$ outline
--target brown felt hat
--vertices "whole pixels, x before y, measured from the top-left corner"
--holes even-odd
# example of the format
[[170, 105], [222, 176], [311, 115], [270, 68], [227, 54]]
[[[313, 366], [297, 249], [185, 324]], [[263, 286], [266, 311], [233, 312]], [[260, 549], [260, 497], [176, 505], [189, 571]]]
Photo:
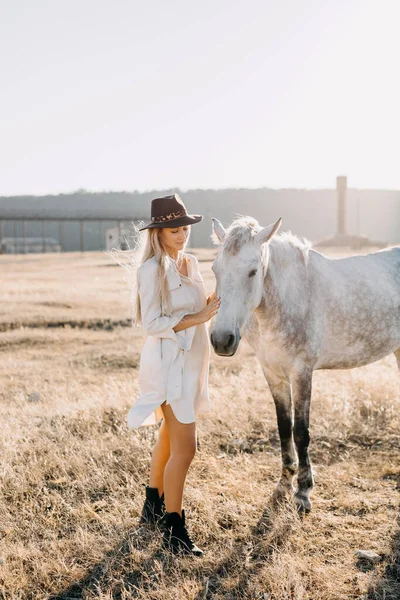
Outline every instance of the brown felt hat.
[[175, 194], [153, 199], [151, 203], [151, 222], [138, 230], [145, 230], [143, 229], [166, 227], [179, 227], [185, 225], [195, 224], [203, 219], [203, 215], [192, 215], [188, 214], [185, 206], [179, 195], [175, 193]]

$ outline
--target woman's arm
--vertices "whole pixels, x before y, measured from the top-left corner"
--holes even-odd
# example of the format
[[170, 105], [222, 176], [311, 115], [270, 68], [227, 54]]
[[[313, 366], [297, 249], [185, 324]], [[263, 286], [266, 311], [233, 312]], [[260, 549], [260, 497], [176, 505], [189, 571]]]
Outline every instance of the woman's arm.
[[220, 298], [213, 297], [209, 302], [202, 310], [197, 313], [189, 314], [185, 315], [177, 325], [173, 328], [175, 332], [185, 329], [194, 325], [197, 325], [205, 322], [212, 318], [217, 312], [220, 305]]
[[185, 311], [180, 311], [170, 317], [161, 314], [161, 310], [160, 301], [157, 292], [157, 264], [146, 264], [146, 269], [140, 268], [138, 274], [139, 292], [143, 327], [148, 335], [164, 338], [168, 338], [180, 343], [180, 338], [175, 334], [180, 331], [209, 320], [216, 312], [219, 306], [219, 299], [215, 298], [200, 311], [196, 313], [188, 313]]
[[138, 288], [140, 299], [141, 314], [143, 326], [147, 335], [171, 339], [179, 343], [179, 339], [173, 328], [180, 322], [185, 315], [187, 311], [181, 311], [170, 317], [161, 314], [161, 306], [159, 296], [157, 293], [157, 284], [158, 268], [156, 264], [146, 264], [145, 268], [141, 266], [138, 271]]
[[[207, 306], [201, 311], [197, 313], [185, 315], [179, 323], [173, 328], [175, 332], [179, 331], [198, 324], [203, 323], [209, 320], [213, 316], [217, 313], [220, 303], [220, 298], [216, 298], [216, 293], [214, 290], [207, 298]], [[200, 273], [199, 269], [198, 260], [194, 255], [190, 255], [193, 257], [195, 265], [195, 270]]]
[[177, 325], [172, 328], [176, 332], [186, 329], [192, 326], [200, 324], [203, 321], [199, 321], [198, 317], [199, 313], [194, 313], [190, 314], [187, 314], [181, 319]]

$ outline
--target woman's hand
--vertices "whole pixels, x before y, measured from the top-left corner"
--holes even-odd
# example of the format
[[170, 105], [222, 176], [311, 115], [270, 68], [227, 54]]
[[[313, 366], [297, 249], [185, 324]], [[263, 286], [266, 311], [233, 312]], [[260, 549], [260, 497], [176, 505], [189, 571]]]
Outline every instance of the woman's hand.
[[200, 311], [196, 315], [196, 319], [199, 323], [203, 323], [211, 319], [217, 313], [220, 306], [220, 302], [221, 302], [220, 298], [216, 297], [215, 292], [207, 298], [207, 305]]
[[207, 304], [209, 304], [212, 299], [216, 297], [216, 293], [215, 291], [207, 297]]
[[217, 313], [220, 306], [221, 300], [219, 297], [216, 297], [216, 293], [215, 291], [207, 297], [207, 304], [202, 310], [197, 313], [192, 313], [185, 315], [177, 325], [172, 328], [176, 332], [183, 330], [189, 327], [203, 323], [211, 319]]

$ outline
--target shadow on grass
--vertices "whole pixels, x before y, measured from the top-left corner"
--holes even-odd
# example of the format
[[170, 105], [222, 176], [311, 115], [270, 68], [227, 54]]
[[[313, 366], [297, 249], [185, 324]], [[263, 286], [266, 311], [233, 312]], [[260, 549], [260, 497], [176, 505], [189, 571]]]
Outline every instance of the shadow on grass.
[[[161, 549], [161, 533], [147, 527], [139, 526], [127, 533], [126, 537], [114, 548], [105, 555], [102, 561], [93, 566], [82, 578], [60, 591], [49, 596], [49, 600], [85, 600], [98, 597], [102, 593], [115, 600], [125, 598], [127, 593], [132, 599], [147, 594], [150, 599], [152, 590], [156, 593], [160, 585], [166, 586], [165, 576], [182, 576], [181, 568], [187, 572], [181, 561], [169, 553]], [[209, 598], [224, 586], [224, 580], [230, 579], [233, 573], [237, 573], [239, 564], [241, 574], [235, 589], [230, 588], [231, 597], [245, 598], [249, 578], [260, 570], [274, 551], [288, 540], [293, 529], [290, 524], [293, 519], [298, 522], [298, 518], [295, 509], [282, 504], [275, 498], [271, 498], [257, 524], [246, 532], [244, 539], [239, 539], [224, 560], [210, 569], [210, 563], [202, 563], [201, 559], [191, 557], [182, 560], [195, 561], [194, 568], [190, 570], [191, 577], [200, 581], [202, 588], [194, 600]], [[144, 548], [150, 548], [150, 553], [138, 561], [132, 562]], [[152, 545], [156, 549], [151, 552]]]
[[299, 515], [293, 503], [274, 493], [264, 510], [256, 525], [250, 528], [247, 539], [233, 548], [229, 556], [218, 564], [207, 578], [207, 582], [193, 600], [204, 600], [213, 598], [215, 594], [223, 593], [224, 581], [231, 579], [233, 574], [237, 574], [239, 565], [239, 576], [235, 585], [229, 584], [229, 596], [232, 600], [252, 597], [249, 585], [256, 575], [264, 568], [265, 564], [276, 550], [283, 547], [289, 540], [300, 519], [305, 518], [303, 514]]
[[[92, 567], [80, 580], [73, 583], [63, 590], [49, 596], [49, 600], [85, 600], [91, 598], [97, 598], [101, 592], [116, 600], [125, 597], [128, 591], [130, 598], [135, 598], [139, 592], [143, 593], [156, 587], [159, 582], [159, 576], [169, 563], [174, 560], [172, 556], [156, 546], [155, 541], [161, 543], [161, 532], [147, 526], [138, 526], [134, 529], [129, 531], [124, 539], [104, 556], [103, 560]], [[132, 555], [152, 546], [157, 548], [143, 559], [139, 565], [132, 566]]]
[[[383, 573], [379, 580], [372, 584], [368, 593], [362, 600], [400, 600], [400, 511], [397, 520], [397, 530], [393, 538], [392, 543], [391, 552], [386, 561], [386, 565]], [[398, 488], [400, 492], [400, 480]]]

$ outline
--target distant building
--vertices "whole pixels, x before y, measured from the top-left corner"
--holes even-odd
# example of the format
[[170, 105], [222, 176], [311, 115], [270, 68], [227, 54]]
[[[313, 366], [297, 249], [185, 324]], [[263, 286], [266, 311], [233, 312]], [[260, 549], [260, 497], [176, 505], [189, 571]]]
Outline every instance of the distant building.
[[[203, 220], [192, 227], [189, 242], [191, 248], [214, 247], [211, 239], [212, 217], [218, 218], [226, 227], [240, 214], [256, 218], [262, 227], [275, 222], [279, 216], [283, 218], [282, 230], [290, 230], [315, 242], [330, 238], [343, 229], [347, 235], [394, 244], [400, 243], [400, 190], [362, 190], [354, 188], [346, 188], [344, 211], [337, 189], [333, 187], [326, 189], [278, 189], [264, 188], [252, 189], [188, 190], [181, 193], [189, 214], [203, 214]], [[135, 234], [132, 223], [149, 223], [152, 198], [176, 192], [180, 193], [179, 188], [144, 192], [104, 192], [63, 194], [48, 196], [26, 196], [0, 197], [0, 238], [41, 237], [58, 239], [63, 251], [104, 251], [109, 245], [113, 246], [117, 243], [114, 233], [108, 243], [106, 233], [109, 229], [130, 230], [129, 246], [134, 247], [132, 238]]]
[[61, 246], [56, 239], [49, 237], [45, 238], [37, 237], [5, 237], [0, 240], [0, 254], [32, 253], [55, 252], [61, 252]]
[[121, 229], [120, 227], [114, 227], [116, 228], [111, 228], [106, 231], [106, 249], [109, 251], [113, 249], [128, 250], [129, 248], [129, 243], [128, 241], [132, 234], [129, 230], [125, 229]]

